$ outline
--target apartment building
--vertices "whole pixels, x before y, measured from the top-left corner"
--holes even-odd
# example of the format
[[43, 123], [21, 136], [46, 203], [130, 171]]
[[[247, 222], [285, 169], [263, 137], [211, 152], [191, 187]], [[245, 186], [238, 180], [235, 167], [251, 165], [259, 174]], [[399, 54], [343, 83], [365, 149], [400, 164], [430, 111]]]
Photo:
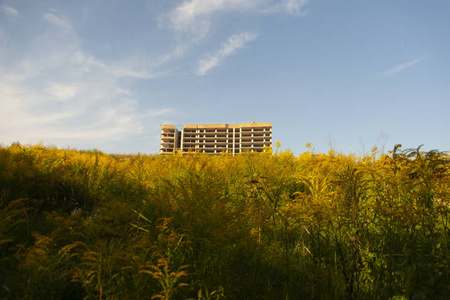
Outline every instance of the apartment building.
[[262, 152], [265, 147], [272, 147], [272, 123], [254, 123], [230, 124], [188, 124], [184, 125], [183, 129], [179, 130], [173, 125], [161, 125], [161, 143], [160, 154], [170, 154], [176, 151], [181, 150], [185, 152], [194, 151], [209, 154], [219, 154], [223, 152], [227, 152], [234, 155], [239, 153], [248, 152]]

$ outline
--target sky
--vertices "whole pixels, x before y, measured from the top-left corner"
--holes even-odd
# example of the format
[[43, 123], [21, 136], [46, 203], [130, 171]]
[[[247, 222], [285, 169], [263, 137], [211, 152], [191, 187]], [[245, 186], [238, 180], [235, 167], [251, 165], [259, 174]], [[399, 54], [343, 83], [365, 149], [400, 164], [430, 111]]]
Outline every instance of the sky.
[[208, 124], [225, 123], [272, 122], [273, 142], [280, 141], [282, 150], [288, 149], [297, 155], [308, 150], [305, 145], [311, 142], [316, 152], [325, 152], [332, 148], [339, 152], [361, 154], [376, 146], [385, 151], [400, 143], [405, 148], [415, 148], [423, 144], [423, 150], [450, 151], [449, 117], [450, 103], [450, 0], [345, 0], [102, 0], [0, 0], [0, 144], [7, 146], [14, 142], [78, 149], [96, 149], [108, 153], [157, 153], [160, 147], [160, 125]]

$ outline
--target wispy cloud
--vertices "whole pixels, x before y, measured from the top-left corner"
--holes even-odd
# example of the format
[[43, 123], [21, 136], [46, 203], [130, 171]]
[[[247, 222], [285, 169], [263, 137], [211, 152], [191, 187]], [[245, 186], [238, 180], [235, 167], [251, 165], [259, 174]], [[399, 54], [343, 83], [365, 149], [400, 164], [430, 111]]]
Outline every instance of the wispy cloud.
[[3, 81], [0, 85], [0, 103], [2, 107], [0, 114], [0, 129], [2, 140], [11, 142], [17, 139], [26, 142], [38, 142], [42, 140], [64, 140], [76, 144], [78, 139], [98, 142], [124, 139], [128, 136], [141, 133], [145, 126], [145, 113], [140, 110], [138, 101], [113, 88], [119, 83], [113, 79], [107, 80], [100, 78], [101, 74], [96, 74], [99, 80], [105, 81], [93, 84], [89, 84], [82, 82], [72, 82], [72, 86], [68, 84], [51, 84], [42, 90], [38, 88], [34, 89], [28, 87], [22, 82]]
[[48, 22], [52, 23], [52, 24], [57, 26], [63, 30], [68, 32], [72, 32], [73, 31], [71, 23], [67, 20], [57, 16], [54, 14], [49, 12], [43, 15], [43, 19]]
[[69, 145], [74, 146], [102, 147], [113, 141], [126, 140], [147, 130], [148, 124], [159, 123], [156, 119], [170, 115], [171, 110], [162, 108], [158, 110], [142, 109], [141, 104], [127, 87], [124, 78], [141, 79], [153, 76], [148, 72], [142, 70], [142, 60], [130, 58], [120, 61], [104, 62], [82, 48], [80, 40], [70, 21], [53, 13], [46, 13], [41, 19], [61, 29], [55, 31], [50, 35], [44, 32], [31, 43], [20, 57], [15, 56], [15, 64], [3, 65], [0, 69], [0, 128], [0, 142], [7, 143], [18, 141], [26, 143], [35, 143], [43, 140], [63, 146]]
[[160, 16], [160, 22], [165, 24], [174, 30], [186, 34], [195, 34], [198, 40], [202, 39], [208, 32], [214, 15], [218, 13], [252, 11], [258, 13], [286, 13], [299, 16], [303, 16], [305, 13], [303, 9], [309, 0], [218, 0], [186, 0], [167, 13]]
[[[80, 51], [73, 51], [68, 53], [74, 61], [80, 66], [79, 71], [87, 73], [95, 72], [101, 71], [109, 74], [119, 78], [124, 78], [145, 79], [154, 78], [158, 75], [142, 69], [146, 67], [142, 61], [133, 59], [126, 60], [122, 62], [116, 62], [104, 63], [88, 53]], [[137, 69], [136, 65], [137, 65], [141, 68]]]
[[285, 12], [292, 15], [301, 16], [303, 16], [307, 13], [304, 9], [309, 0], [282, 0], [275, 4], [267, 7], [265, 11], [267, 13], [274, 13]]
[[215, 13], [221, 11], [244, 10], [255, 7], [259, 3], [263, 1], [259, 0], [188, 0], [183, 2], [166, 15], [169, 21], [169, 26], [178, 31], [185, 31], [200, 30], [201, 34], [208, 30], [211, 16]]
[[159, 16], [159, 22], [161, 26], [172, 29], [178, 41], [177, 49], [174, 53], [164, 57], [165, 61], [183, 56], [183, 55], [189, 47], [199, 44], [209, 34], [211, 26], [215, 19], [222, 14], [229, 13], [239, 13], [248, 12], [263, 15], [279, 13], [285, 13], [297, 16], [301, 16], [305, 15], [304, 7], [308, 2], [308, 0], [185, 0], [168, 12], [164, 13]]
[[56, 99], [57, 100], [64, 101], [69, 100], [75, 97], [77, 94], [79, 88], [77, 86], [58, 83], [53, 83], [48, 87], [44, 90], [48, 95]]
[[411, 61], [410, 61], [400, 64], [394, 66], [384, 72], [384, 75], [389, 76], [395, 74], [404, 70], [420, 62], [424, 57], [422, 56], [423, 57], [419, 57]]
[[148, 113], [148, 115], [154, 117], [166, 115], [173, 112], [173, 110], [171, 109], [160, 109], [158, 110], [150, 110]]
[[239, 49], [243, 47], [246, 43], [256, 40], [257, 34], [249, 32], [244, 32], [242, 33], [233, 35], [229, 38], [227, 42], [222, 44], [221, 48], [214, 54], [207, 57], [199, 61], [197, 73], [201, 76], [205, 75], [208, 71], [214, 68], [220, 64], [228, 57], [233, 54]]
[[141, 70], [136, 70], [125, 67], [123, 67], [119, 65], [112, 65], [106, 67], [110, 73], [118, 77], [125, 77], [137, 79], [147, 79], [157, 77], [157, 75], [148, 73], [147, 71]]
[[15, 17], [19, 15], [19, 14], [18, 10], [12, 7], [4, 5], [0, 5], [0, 10], [4, 13], [8, 15], [13, 16]]
[[308, 0], [285, 0], [281, 2], [281, 7], [283, 7], [289, 14], [301, 16], [305, 15], [306, 13], [303, 9], [306, 5], [308, 2]]

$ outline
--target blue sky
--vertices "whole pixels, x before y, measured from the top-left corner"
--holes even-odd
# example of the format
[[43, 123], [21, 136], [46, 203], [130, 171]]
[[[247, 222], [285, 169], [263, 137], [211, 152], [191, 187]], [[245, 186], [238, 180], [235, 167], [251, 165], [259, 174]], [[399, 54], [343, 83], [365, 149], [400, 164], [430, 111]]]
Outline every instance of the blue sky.
[[0, 143], [8, 145], [16, 141], [25, 144], [41, 143], [64, 148], [97, 149], [110, 153], [158, 153], [160, 124], [273, 122], [273, 141], [280, 141], [283, 149], [289, 149], [296, 154], [306, 151], [306, 143], [312, 143], [316, 150], [322, 152], [334, 147], [338, 151], [361, 154], [376, 145], [391, 149], [400, 142], [406, 148], [424, 145], [424, 149], [450, 150], [449, 120], [450, 100], [450, 0], [423, 1], [413, 0], [346, 0], [137, 0], [133, 1], [105, 0], [72, 1], [0, 0]]

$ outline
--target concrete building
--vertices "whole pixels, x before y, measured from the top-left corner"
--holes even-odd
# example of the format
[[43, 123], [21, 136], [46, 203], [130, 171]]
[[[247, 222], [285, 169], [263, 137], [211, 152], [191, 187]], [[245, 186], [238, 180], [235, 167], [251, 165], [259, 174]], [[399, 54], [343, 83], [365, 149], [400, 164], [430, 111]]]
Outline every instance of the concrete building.
[[251, 151], [252, 152], [262, 152], [265, 147], [272, 147], [272, 123], [254, 123], [230, 124], [185, 124], [182, 130], [178, 130], [174, 125], [162, 125], [160, 154], [170, 154], [176, 151], [181, 150], [185, 152], [191, 151], [195, 151], [208, 154], [219, 154], [223, 152], [227, 152], [234, 155], [240, 153]]

